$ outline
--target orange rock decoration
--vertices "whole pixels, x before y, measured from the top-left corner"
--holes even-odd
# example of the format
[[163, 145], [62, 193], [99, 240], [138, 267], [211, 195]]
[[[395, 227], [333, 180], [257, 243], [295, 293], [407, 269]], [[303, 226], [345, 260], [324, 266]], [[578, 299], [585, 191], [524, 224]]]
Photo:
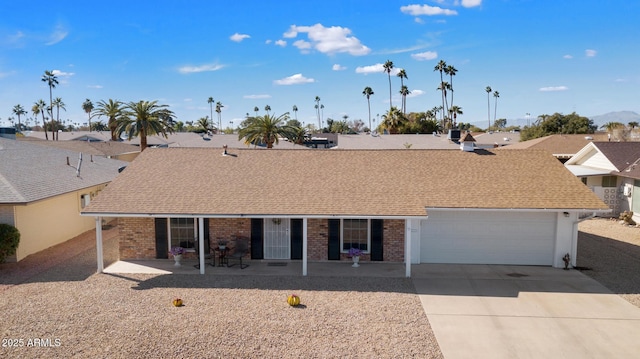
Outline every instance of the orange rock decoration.
[[172, 304], [176, 307], [180, 307], [184, 304], [183, 303], [182, 299], [178, 298], [174, 298], [176, 299], [173, 299]]
[[287, 303], [291, 306], [298, 306], [300, 303], [300, 297], [295, 294], [290, 294], [287, 299]]

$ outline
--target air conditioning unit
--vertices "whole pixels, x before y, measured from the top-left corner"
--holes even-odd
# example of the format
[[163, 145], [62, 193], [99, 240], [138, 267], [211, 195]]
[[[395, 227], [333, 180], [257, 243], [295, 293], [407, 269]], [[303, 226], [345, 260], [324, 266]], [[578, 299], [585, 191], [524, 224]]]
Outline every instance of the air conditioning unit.
[[87, 206], [88, 206], [91, 200], [90, 194], [84, 194], [82, 195], [81, 196], [81, 208], [83, 208], [83, 209]]
[[631, 196], [632, 191], [632, 187], [627, 185], [626, 184], [623, 188], [623, 195], [629, 197]]

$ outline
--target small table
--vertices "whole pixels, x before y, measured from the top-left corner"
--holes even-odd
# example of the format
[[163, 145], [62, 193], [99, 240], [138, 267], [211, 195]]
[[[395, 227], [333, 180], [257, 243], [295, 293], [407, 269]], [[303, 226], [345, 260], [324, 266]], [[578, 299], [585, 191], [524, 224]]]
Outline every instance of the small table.
[[218, 247], [213, 250], [218, 253], [218, 266], [221, 267], [222, 267], [228, 264], [228, 260], [227, 256], [229, 249], [225, 247], [226, 248], [222, 249]]

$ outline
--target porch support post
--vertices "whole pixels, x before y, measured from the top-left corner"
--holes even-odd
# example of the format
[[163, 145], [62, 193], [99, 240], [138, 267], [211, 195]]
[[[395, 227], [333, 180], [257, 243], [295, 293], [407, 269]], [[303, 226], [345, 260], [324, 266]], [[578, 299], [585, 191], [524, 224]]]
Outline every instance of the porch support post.
[[198, 232], [199, 260], [200, 274], [205, 274], [205, 264], [204, 241], [204, 219], [203, 217], [199, 217], [198, 219], [197, 217], [198, 227]]
[[303, 276], [307, 276], [307, 259], [308, 241], [307, 237], [308, 233], [308, 220], [305, 216], [303, 219], [303, 250], [302, 257], [302, 274]]
[[102, 226], [102, 218], [98, 216], [99, 217], [95, 217], [96, 229], [96, 238], [97, 260], [97, 272], [101, 274], [104, 270], [103, 249]]
[[411, 235], [412, 229], [410, 223], [411, 223], [409, 219], [405, 219], [405, 234], [404, 238], [405, 246], [405, 253], [404, 258], [406, 267], [405, 272], [405, 277], [410, 278], [411, 276], [411, 261], [412, 257], [411, 253], [412, 241]]

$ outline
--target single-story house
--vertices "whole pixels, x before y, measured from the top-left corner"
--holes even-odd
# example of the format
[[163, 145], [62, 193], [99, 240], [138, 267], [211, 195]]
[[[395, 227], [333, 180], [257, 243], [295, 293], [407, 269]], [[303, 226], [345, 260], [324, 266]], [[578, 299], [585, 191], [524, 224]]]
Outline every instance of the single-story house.
[[84, 155], [80, 163], [80, 153], [72, 151], [36, 145], [29, 142], [0, 138], [0, 222], [15, 226], [21, 232], [21, 240], [15, 256], [8, 261], [18, 261], [29, 255], [65, 241], [95, 227], [94, 219], [80, 216], [80, 211], [118, 175], [118, 168], [128, 163], [99, 156]]
[[[307, 274], [307, 261], [345, 261], [350, 248], [360, 248], [365, 254], [360, 261], [406, 263], [406, 275], [410, 277], [411, 263], [472, 263], [564, 266], [563, 258], [568, 252], [575, 265], [578, 223], [582, 214], [609, 211], [608, 207], [549, 153], [533, 150], [345, 150], [333, 149], [312, 151], [191, 148], [151, 148], [142, 152], [83, 212], [84, 216], [119, 217], [120, 259], [169, 258], [168, 247], [183, 246], [194, 252], [198, 249], [201, 274], [204, 270], [205, 243], [244, 237], [250, 239], [250, 258], [254, 260], [301, 260], [303, 276]], [[102, 270], [101, 247], [98, 239], [98, 271]], [[101, 237], [101, 228], [97, 227], [97, 238]]]
[[624, 211], [634, 211], [634, 220], [640, 222], [640, 175], [637, 170], [640, 165], [640, 142], [605, 142], [591, 142], [583, 148], [564, 165], [612, 209], [611, 215], [617, 216]]
[[546, 150], [563, 163], [567, 161], [588, 144], [595, 141], [607, 141], [607, 133], [599, 132], [600, 133], [588, 134], [556, 134], [516, 143], [510, 144], [505, 148], [514, 149], [533, 149]]

